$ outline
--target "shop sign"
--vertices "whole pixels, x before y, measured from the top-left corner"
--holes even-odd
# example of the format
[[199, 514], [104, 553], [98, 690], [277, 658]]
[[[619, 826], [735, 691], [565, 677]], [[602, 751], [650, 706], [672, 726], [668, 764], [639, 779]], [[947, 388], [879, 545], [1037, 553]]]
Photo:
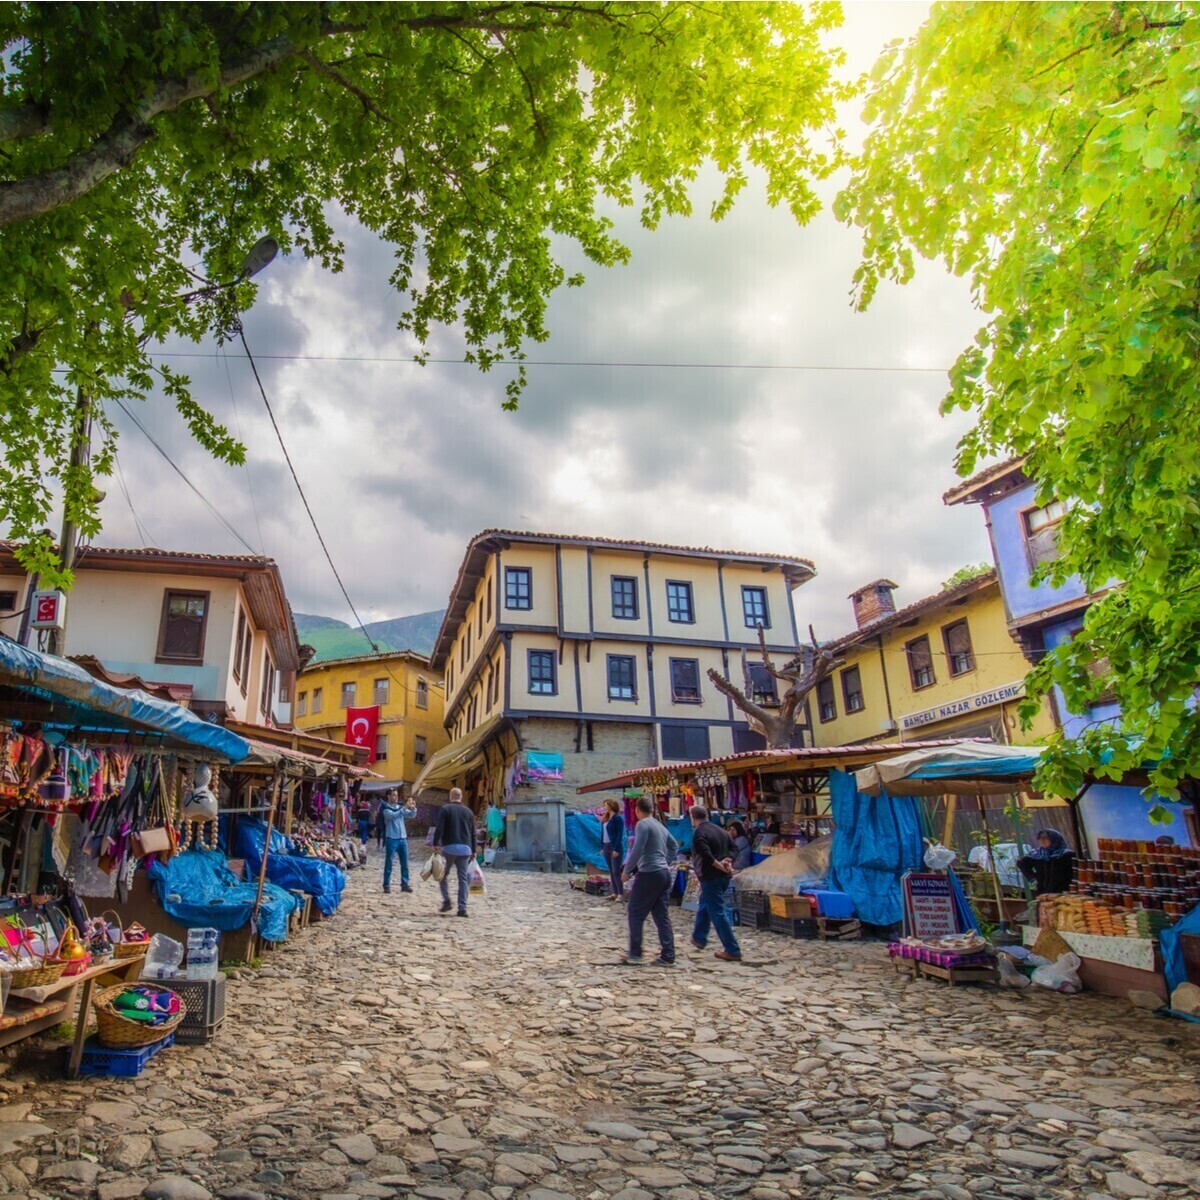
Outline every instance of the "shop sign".
[[563, 780], [563, 757], [561, 753], [527, 751], [526, 756], [526, 774], [529, 782], [544, 780]]
[[913, 936], [923, 939], [939, 937], [959, 932], [949, 878], [943, 874], [911, 873], [904, 877], [903, 890], [908, 928]]
[[65, 618], [66, 598], [64, 592], [57, 590], [38, 590], [33, 592], [32, 601], [31, 627], [35, 629], [52, 629], [61, 630], [65, 628]]
[[992, 707], [1020, 697], [1024, 695], [1024, 680], [953, 700], [940, 705], [899, 717], [898, 724], [901, 731], [907, 731], [947, 719], [968, 714]]

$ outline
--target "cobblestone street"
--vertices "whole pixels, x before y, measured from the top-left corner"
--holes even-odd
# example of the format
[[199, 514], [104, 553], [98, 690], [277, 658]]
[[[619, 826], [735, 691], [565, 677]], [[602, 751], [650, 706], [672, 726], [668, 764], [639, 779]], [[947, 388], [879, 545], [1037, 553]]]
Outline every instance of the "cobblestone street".
[[623, 938], [624, 908], [570, 891], [562, 877], [490, 873], [487, 899], [473, 897], [470, 920], [438, 916], [435, 885], [415, 881], [416, 895], [380, 895], [378, 856], [353, 878], [338, 918], [307, 931], [229, 984], [227, 1021], [213, 1047], [175, 1049], [159, 1057], [140, 1078], [48, 1082], [51, 1062], [8, 1068], [0, 1117], [0, 1191], [33, 1197], [90, 1196], [198, 1198], [418, 1196], [430, 1200], [555, 1200], [559, 1197], [753, 1197], [758, 1200], [908, 1195], [949, 1200], [1058, 1196], [1131, 1198], [1194, 1193], [1200, 1171], [1200, 1128], [1195, 1124], [1200, 1027], [1150, 1017], [1115, 999], [910, 983], [893, 974], [881, 944], [815, 944], [744, 932], [745, 966], [726, 966], [687, 945], [687, 914], [675, 911], [681, 960], [675, 970], [613, 966]]

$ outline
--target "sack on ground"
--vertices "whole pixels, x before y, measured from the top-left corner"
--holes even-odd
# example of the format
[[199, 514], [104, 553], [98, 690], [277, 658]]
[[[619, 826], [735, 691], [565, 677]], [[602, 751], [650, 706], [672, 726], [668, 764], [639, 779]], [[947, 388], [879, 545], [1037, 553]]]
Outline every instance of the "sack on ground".
[[486, 888], [484, 876], [481, 867], [473, 856], [468, 864], [468, 884], [470, 893], [481, 894], [485, 893]]
[[1031, 977], [1033, 984], [1049, 988], [1056, 991], [1070, 994], [1080, 992], [1083, 987], [1077, 971], [1082, 962], [1074, 952], [1061, 955], [1056, 961], [1036, 968]]

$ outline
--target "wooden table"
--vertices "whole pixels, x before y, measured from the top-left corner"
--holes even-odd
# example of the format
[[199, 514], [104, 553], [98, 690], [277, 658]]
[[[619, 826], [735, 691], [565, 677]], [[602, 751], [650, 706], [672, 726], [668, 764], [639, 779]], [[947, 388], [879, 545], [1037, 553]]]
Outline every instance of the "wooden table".
[[67, 1073], [69, 1078], [77, 1078], [87, 1035], [91, 1001], [97, 983], [107, 986], [133, 982], [140, 978], [145, 956], [140, 955], [129, 958], [112, 960], [92, 967], [74, 976], [65, 976], [47, 986], [9, 991], [9, 1004], [18, 1003], [12, 1011], [6, 1008], [5, 1019], [16, 1017], [16, 1022], [0, 1030], [0, 1047], [6, 1046], [51, 1028], [70, 1018], [78, 1006], [75, 1034], [69, 1055]]

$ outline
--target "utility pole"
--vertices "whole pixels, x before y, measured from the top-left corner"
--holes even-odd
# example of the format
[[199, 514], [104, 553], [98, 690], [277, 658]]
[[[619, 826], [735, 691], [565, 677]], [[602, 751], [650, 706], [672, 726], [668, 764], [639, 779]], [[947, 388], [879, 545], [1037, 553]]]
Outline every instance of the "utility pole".
[[[92, 418], [91, 398], [80, 386], [77, 390], [77, 396], [73, 423], [69, 475], [76, 475], [90, 461]], [[71, 518], [64, 496], [64, 513], [59, 547], [60, 568], [64, 573], [72, 571], [76, 560], [78, 544], [78, 526]], [[62, 629], [50, 631], [49, 649], [52, 654], [61, 655], [65, 650], [65, 621]]]

